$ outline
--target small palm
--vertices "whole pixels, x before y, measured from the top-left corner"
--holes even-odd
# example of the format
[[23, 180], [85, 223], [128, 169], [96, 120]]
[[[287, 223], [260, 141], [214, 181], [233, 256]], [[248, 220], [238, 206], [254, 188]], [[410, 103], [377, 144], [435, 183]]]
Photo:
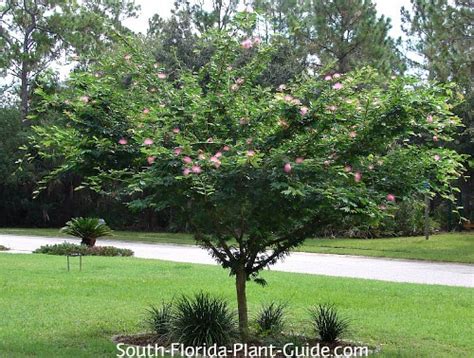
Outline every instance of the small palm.
[[67, 222], [65, 227], [63, 227], [60, 231], [66, 234], [77, 237], [82, 239], [81, 245], [82, 244], [89, 246], [94, 246], [97, 238], [105, 236], [110, 236], [114, 232], [103, 222], [97, 218], [89, 218], [77, 217], [79, 218], [74, 218]]

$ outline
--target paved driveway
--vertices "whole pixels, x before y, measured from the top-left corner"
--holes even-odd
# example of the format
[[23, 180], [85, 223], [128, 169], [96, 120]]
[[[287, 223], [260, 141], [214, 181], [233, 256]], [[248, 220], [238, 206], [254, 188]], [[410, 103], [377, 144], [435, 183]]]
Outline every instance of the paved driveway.
[[[271, 270], [332, 276], [371, 279], [396, 282], [405, 282], [427, 284], [434, 284], [454, 286], [474, 287], [474, 265], [449, 263], [440, 263], [406, 260], [364, 257], [358, 256], [323, 254], [295, 252], [273, 266]], [[204, 264], [216, 264], [213, 258], [204, 250], [196, 246], [184, 245], [158, 244], [131, 242], [110, 240], [99, 240], [98, 245], [110, 245], [123, 248], [128, 248], [134, 251], [136, 257], [181, 262]], [[71, 239], [8, 235], [0, 235], [0, 244], [9, 247], [12, 253], [30, 253], [41, 245], [59, 243], [65, 241], [78, 243], [79, 240]]]

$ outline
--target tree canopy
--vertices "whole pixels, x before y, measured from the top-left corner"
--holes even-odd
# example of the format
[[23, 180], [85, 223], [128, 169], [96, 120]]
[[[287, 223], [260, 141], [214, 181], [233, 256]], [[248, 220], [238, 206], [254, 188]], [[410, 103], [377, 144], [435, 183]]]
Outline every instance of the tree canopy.
[[351, 72], [303, 74], [293, 81], [273, 87], [261, 85], [261, 79], [278, 47], [246, 34], [255, 24], [255, 14], [244, 12], [236, 15], [234, 24], [226, 30], [212, 29], [202, 39], [216, 48], [208, 62], [197, 72], [185, 67], [169, 70], [156, 62], [146, 45], [135, 40], [126, 42], [85, 71], [73, 74], [64, 92], [51, 94], [36, 91], [45, 100], [37, 115], [53, 107], [62, 112], [66, 120], [48, 128], [36, 126], [30, 154], [61, 163], [45, 179], [45, 183], [64, 172], [80, 172], [84, 177], [83, 186], [121, 198], [132, 208], [172, 209], [187, 222], [198, 243], [207, 249], [236, 279], [241, 334], [245, 339], [248, 327], [245, 288], [247, 279], [263, 283], [258, 277], [259, 271], [274, 263], [318, 229], [348, 216], [375, 224], [390, 213], [395, 202], [426, 190], [424, 183], [429, 180], [431, 192], [453, 199], [453, 190], [450, 183], [463, 173], [462, 156], [439, 145], [439, 139], [448, 142], [461, 120], [450, 112], [456, 100], [450, 85], [436, 86], [407, 77], [386, 78], [370, 67]]

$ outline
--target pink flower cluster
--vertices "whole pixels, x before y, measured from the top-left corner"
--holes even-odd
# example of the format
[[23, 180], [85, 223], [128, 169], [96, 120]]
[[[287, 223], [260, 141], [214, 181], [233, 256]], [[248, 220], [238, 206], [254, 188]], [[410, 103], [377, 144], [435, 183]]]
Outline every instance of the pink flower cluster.
[[260, 45], [262, 41], [261, 38], [257, 37], [252, 37], [254, 38], [248, 38], [242, 41], [241, 43], [241, 47], [245, 49], [249, 49], [253, 47], [253, 46]]

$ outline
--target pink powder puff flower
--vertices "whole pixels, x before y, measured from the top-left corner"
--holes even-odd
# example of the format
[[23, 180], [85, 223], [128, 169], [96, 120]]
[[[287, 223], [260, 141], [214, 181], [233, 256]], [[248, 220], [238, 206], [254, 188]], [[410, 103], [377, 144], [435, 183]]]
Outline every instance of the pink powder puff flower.
[[254, 37], [253, 42], [254, 45], [258, 45], [261, 44], [262, 41], [260, 37]]
[[150, 110], [147, 108], [146, 107], [143, 111], [144, 114], [146, 114], [150, 113]]
[[302, 157], [297, 157], [295, 161], [297, 164], [300, 164], [304, 162], [304, 158]]
[[158, 73], [157, 77], [160, 79], [166, 79], [167, 77], [168, 76], [164, 73], [160, 72], [161, 73]]
[[148, 158], [147, 156], [147, 161], [149, 165], [152, 165], [155, 161], [156, 157], [154, 156], [149, 156]]
[[178, 134], [180, 133], [180, 128], [176, 127], [172, 129], [173, 133]]
[[214, 157], [218, 158], [222, 157], [222, 152], [219, 151], [215, 153]]
[[343, 88], [343, 87], [342, 83], [338, 82], [336, 83], [332, 86], [333, 89], [338, 90]]
[[192, 172], [196, 174], [198, 174], [202, 172], [202, 171], [201, 167], [197, 165], [193, 165], [191, 169]]
[[246, 155], [250, 157], [251, 157], [255, 155], [255, 151], [253, 150], [247, 150]]
[[432, 138], [434, 142], [438, 142], [439, 139], [436, 135], [432, 137]]
[[224, 151], [229, 151], [230, 149], [231, 148], [227, 145], [226, 144], [223, 148]]
[[301, 106], [300, 113], [303, 117], [304, 116], [307, 114], [309, 110], [308, 107], [304, 106], [302, 108]]
[[356, 172], [355, 174], [354, 172], [354, 178], [355, 182], [360, 182], [362, 179], [362, 174], [360, 172]]
[[125, 60], [129, 61], [132, 57], [130, 54], [126, 54], [124, 57]]
[[154, 143], [152, 139], [148, 138], [146, 138], [143, 143], [145, 145], [152, 145]]
[[334, 75], [333, 73], [333, 78], [337, 78], [336, 79], [341, 77], [341, 74], [337, 73], [335, 73]]
[[354, 138], [358, 135], [357, 134], [355, 131], [351, 131], [349, 134], [349, 135], [350, 138]]
[[119, 139], [118, 143], [121, 145], [126, 145], [128, 143], [127, 139], [123, 138]]
[[87, 96], [81, 96], [80, 99], [83, 103], [88, 103], [89, 101], [89, 97]]
[[384, 211], [385, 209], [386, 211], [386, 206], [382, 204], [380, 206], [379, 204], [379, 209]]
[[237, 78], [235, 82], [237, 83], [235, 84], [242, 85], [244, 83], [244, 79], [242, 78]]
[[435, 157], [433, 157], [435, 161], [438, 161], [442, 158], [437, 154], [435, 155], [433, 156]]
[[301, 105], [301, 101], [300, 100], [295, 98], [296, 99], [291, 100], [291, 103], [294, 105]]
[[351, 172], [352, 171], [352, 167], [349, 165], [347, 165], [344, 167], [344, 171], [347, 172]]
[[326, 160], [322, 163], [326, 166], [329, 166], [330, 165], [330, 161], [328, 160]]
[[282, 84], [278, 86], [278, 91], [284, 91], [286, 89], [286, 85]]
[[332, 80], [332, 76], [330, 75], [326, 75], [324, 78], [325, 81], [329, 81]]
[[192, 171], [188, 168], [184, 168], [186, 169], [183, 169], [183, 174], [184, 176], [188, 176], [191, 172]]
[[210, 158], [210, 160], [216, 168], [219, 168], [221, 164], [221, 161], [217, 158], [219, 157], [214, 156]]
[[181, 154], [182, 152], [182, 148], [178, 147], [177, 146], [174, 150], [174, 154], [177, 156]]
[[333, 112], [337, 110], [337, 107], [334, 105], [330, 105], [332, 106], [327, 107], [329, 111]]
[[386, 199], [387, 201], [391, 202], [395, 202], [396, 198], [395, 199], [395, 195], [391, 194], [387, 194]]
[[432, 115], [428, 115], [426, 119], [428, 123], [432, 123], [433, 122], [433, 118]]
[[241, 42], [241, 47], [245, 49], [250, 49], [253, 45], [253, 41], [249, 38]]
[[283, 168], [284, 172], [286, 173], [290, 173], [292, 169], [291, 164], [289, 163], [285, 163], [284, 167]]
[[294, 99], [293, 98], [291, 95], [285, 95], [284, 98], [285, 101], [290, 102]]
[[184, 163], [188, 164], [192, 163], [192, 159], [188, 156], [186, 156], [182, 159]]

